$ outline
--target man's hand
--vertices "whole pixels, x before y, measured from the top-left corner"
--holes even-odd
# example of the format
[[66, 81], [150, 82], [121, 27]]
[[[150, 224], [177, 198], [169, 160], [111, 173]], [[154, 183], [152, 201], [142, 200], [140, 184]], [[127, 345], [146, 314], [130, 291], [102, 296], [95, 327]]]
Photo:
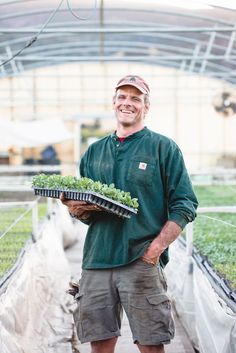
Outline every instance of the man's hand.
[[143, 256], [141, 257], [142, 261], [143, 261], [154, 266], [159, 262], [159, 257], [161, 256], [157, 256], [156, 253], [152, 253], [152, 251], [148, 249], [147, 250]]
[[167, 221], [163, 227], [161, 231], [156, 238], [152, 241], [150, 245], [141, 258], [143, 261], [150, 264], [155, 265], [159, 262], [159, 259], [164, 250], [178, 237], [182, 230], [180, 226], [174, 222], [172, 221]]
[[73, 215], [79, 219], [84, 220], [88, 219], [93, 211], [102, 211], [104, 210], [100, 207], [96, 205], [88, 203], [84, 201], [78, 201], [65, 199], [64, 193], [62, 192], [60, 196], [60, 199], [62, 203], [68, 207], [68, 210], [71, 215]]

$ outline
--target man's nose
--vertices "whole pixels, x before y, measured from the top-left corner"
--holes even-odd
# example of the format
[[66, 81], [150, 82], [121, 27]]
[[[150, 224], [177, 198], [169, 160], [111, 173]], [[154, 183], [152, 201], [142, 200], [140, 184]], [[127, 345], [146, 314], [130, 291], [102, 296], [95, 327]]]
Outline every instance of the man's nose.
[[127, 97], [124, 101], [123, 104], [126, 106], [130, 106], [131, 105], [131, 101], [130, 98]]

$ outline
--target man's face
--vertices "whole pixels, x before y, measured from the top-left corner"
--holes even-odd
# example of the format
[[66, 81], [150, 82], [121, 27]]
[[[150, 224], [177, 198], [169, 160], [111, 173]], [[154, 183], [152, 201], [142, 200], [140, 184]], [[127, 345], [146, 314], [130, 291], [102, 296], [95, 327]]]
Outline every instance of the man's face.
[[136, 88], [132, 86], [126, 85], [118, 89], [114, 98], [113, 103], [113, 107], [119, 124], [125, 127], [132, 127], [130, 126], [137, 127], [142, 126], [145, 116], [149, 108], [149, 104], [146, 102], [145, 104], [145, 95]]

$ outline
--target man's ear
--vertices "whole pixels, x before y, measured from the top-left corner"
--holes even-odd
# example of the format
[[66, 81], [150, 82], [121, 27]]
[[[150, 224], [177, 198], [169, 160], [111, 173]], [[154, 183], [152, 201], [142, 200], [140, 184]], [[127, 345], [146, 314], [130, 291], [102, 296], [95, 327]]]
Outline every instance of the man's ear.
[[150, 107], [150, 103], [146, 103], [145, 106], [145, 116], [148, 112]]
[[114, 110], [114, 108], [116, 96], [115, 94], [112, 99], [112, 106]]

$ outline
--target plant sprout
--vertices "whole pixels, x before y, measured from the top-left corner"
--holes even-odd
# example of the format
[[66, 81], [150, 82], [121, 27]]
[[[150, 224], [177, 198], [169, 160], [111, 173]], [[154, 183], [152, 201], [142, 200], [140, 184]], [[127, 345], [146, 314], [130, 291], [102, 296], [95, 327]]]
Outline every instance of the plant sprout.
[[101, 183], [100, 181], [93, 181], [92, 179], [85, 177], [77, 178], [73, 176], [62, 176], [57, 174], [47, 175], [42, 173], [33, 177], [32, 182], [32, 186], [36, 188], [41, 188], [57, 190], [69, 190], [83, 192], [87, 191], [95, 192], [106, 197], [132, 208], [138, 209], [139, 203], [137, 198], [132, 198], [129, 192], [124, 191], [116, 188], [113, 183], [109, 185]]

